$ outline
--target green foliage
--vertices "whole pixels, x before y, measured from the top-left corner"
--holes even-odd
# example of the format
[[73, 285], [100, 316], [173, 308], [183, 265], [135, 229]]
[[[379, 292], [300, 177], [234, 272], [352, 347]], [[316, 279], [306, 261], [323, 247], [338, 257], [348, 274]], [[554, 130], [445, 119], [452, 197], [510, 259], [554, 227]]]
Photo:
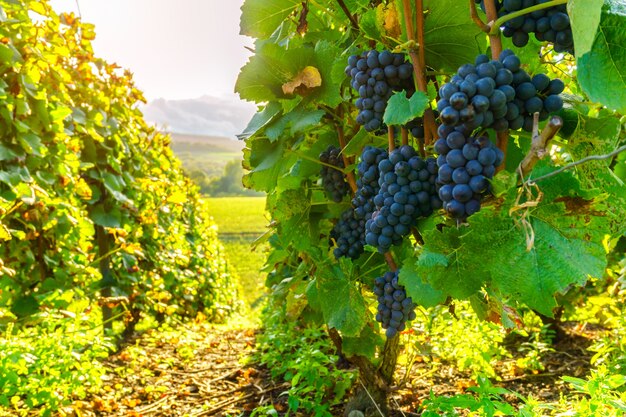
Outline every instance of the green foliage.
[[[270, 302], [264, 314], [265, 331], [257, 338], [258, 353], [254, 360], [268, 367], [273, 378], [280, 378], [291, 384], [288, 393], [288, 406], [291, 413], [303, 413], [317, 417], [332, 417], [331, 409], [333, 405], [339, 404], [356, 379], [354, 372], [337, 369], [337, 356], [333, 354], [333, 349], [322, 328], [314, 325], [308, 325], [289, 318], [284, 307]], [[271, 415], [276, 412], [271, 406], [267, 409], [257, 409], [253, 415]]]
[[428, 9], [428, 14], [425, 19], [424, 26], [425, 59], [430, 67], [452, 73], [465, 63], [472, 62], [478, 53], [484, 53], [486, 49], [486, 39], [484, 35], [471, 19], [468, 12], [467, 4], [456, 1], [448, 1], [426, 0], [423, 6]]
[[[613, 150], [625, 141], [620, 118], [625, 90], [620, 72], [626, 62], [619, 45], [624, 44], [622, 5], [615, 1], [606, 1], [598, 18], [599, 3], [593, 2], [591, 13], [585, 15], [583, 2], [570, 1], [577, 44], [581, 44], [576, 68], [570, 59], [535, 41], [518, 53], [530, 75], [541, 73], [564, 78], [568, 125], [546, 150], [549, 155], [522, 179], [517, 168], [529, 150], [531, 138], [527, 133], [511, 132], [505, 167], [493, 180], [494, 195], [483, 202], [483, 208], [462, 224], [436, 213], [417, 223], [416, 232], [384, 257], [367, 247], [359, 260], [334, 260], [329, 234], [347, 204], [329, 202], [319, 186], [318, 153], [328, 145], [340, 146], [350, 164], [345, 171], [353, 173], [364, 145], [387, 146], [386, 132], [365, 133], [356, 122], [356, 95], [343, 72], [349, 56], [369, 49], [417, 52], [407, 33], [405, 18], [415, 19], [415, 4], [410, 3], [407, 17], [402, 2], [347, 1], [348, 13], [335, 1], [308, 2], [306, 9], [292, 2], [247, 0], [243, 8], [242, 31], [257, 36], [255, 54], [241, 71], [236, 88], [242, 98], [257, 102], [260, 110], [245, 130], [244, 168], [250, 171], [244, 178], [245, 186], [268, 193], [267, 206], [271, 221], [268, 285], [277, 297], [285, 298], [289, 312], [337, 330], [351, 353], [363, 355], [375, 366], [385, 353], [380, 342], [380, 328], [374, 319], [375, 305], [371, 292], [373, 280], [395, 263], [400, 269], [400, 279], [414, 301], [432, 308], [451, 299], [469, 300], [480, 315], [513, 327], [514, 309], [529, 307], [550, 317], [562, 294], [604, 276], [608, 255], [626, 228], [626, 192], [617, 175], [622, 165], [610, 159], [595, 160], [551, 177], [542, 178], [567, 163]], [[403, 124], [437, 102], [435, 87], [447, 82], [460, 65], [474, 61], [476, 54], [487, 52], [486, 36], [472, 21], [465, 1], [424, 1], [424, 53], [431, 88], [407, 99], [404, 93], [395, 94], [389, 102], [384, 116], [386, 123]], [[478, 352], [464, 365], [492, 375], [491, 360], [503, 354], [496, 339], [463, 349]], [[543, 340], [536, 339], [530, 348], [525, 367], [538, 369]], [[313, 67], [320, 73], [291, 93], [284, 87], [302, 79], [302, 72]], [[425, 156], [432, 156], [431, 142], [424, 149]], [[463, 346], [464, 340], [454, 340], [449, 347]]]
[[440, 306], [426, 310], [423, 315], [419, 315], [414, 324], [416, 348], [431, 361], [436, 358], [454, 364], [459, 371], [470, 371], [474, 376], [485, 375], [489, 377], [496, 377], [494, 366], [496, 362], [509, 355], [502, 343], [506, 334], [501, 326], [481, 320], [470, 308], [469, 303], [460, 303], [455, 305], [454, 316]]
[[97, 383], [101, 367], [94, 361], [105, 353], [103, 345], [84, 330], [88, 323], [69, 324], [56, 320], [78, 302], [95, 313], [111, 312], [105, 323], [80, 315], [93, 325], [107, 326], [130, 333], [142, 315], [163, 318], [167, 315], [194, 316], [201, 313], [219, 321], [237, 308], [236, 292], [205, 202], [183, 172], [169, 145], [171, 140], [147, 125], [137, 105], [145, 100], [134, 84], [130, 73], [94, 56], [91, 43], [95, 35], [93, 26], [82, 22], [72, 14], [57, 15], [46, 0], [0, 1], [0, 170], [0, 327], [5, 335], [2, 360], [9, 379], [8, 400], [31, 407], [41, 407], [42, 413], [50, 413], [75, 394], [79, 397]]
[[626, 75], [624, 65], [626, 58], [626, 53], [622, 46], [626, 38], [626, 29], [624, 23], [626, 19], [626, 6], [623, 2], [616, 0], [605, 0], [597, 32], [591, 48], [586, 54], [577, 55], [578, 79], [583, 89], [592, 100], [603, 103], [609, 108], [624, 114], [626, 110]]
[[[39, 409], [44, 416], [52, 415], [51, 411], [98, 391], [102, 383], [101, 377], [105, 370], [99, 359], [108, 356], [111, 346], [106, 340], [98, 336], [99, 330], [93, 323], [98, 323], [95, 309], [91, 312], [77, 312], [49, 313], [42, 316], [39, 326], [16, 330], [11, 325], [0, 339], [0, 408], [17, 410]], [[83, 302], [77, 302], [70, 310], [79, 310], [87, 305]]]
[[390, 99], [385, 111], [383, 120], [385, 124], [390, 125], [401, 126], [418, 117], [422, 116], [424, 111], [428, 106], [428, 97], [422, 92], [416, 92], [408, 99], [405, 91], [395, 93]]
[[604, 0], [573, 0], [568, 2], [568, 14], [573, 25], [577, 30], [573, 31], [574, 43], [577, 54], [581, 56], [587, 53], [591, 50], [595, 36], [597, 32], [600, 21], [601, 13]]
[[454, 396], [441, 396], [437, 397], [433, 395], [424, 401], [422, 413], [422, 417], [437, 417], [439, 416], [452, 417], [463, 415], [457, 411], [460, 409], [478, 413], [477, 415], [488, 417], [499, 416], [511, 416], [515, 415], [515, 408], [506, 402], [503, 396], [512, 393], [505, 389], [492, 385], [488, 378], [480, 376], [477, 380], [478, 386], [467, 389], [473, 393], [467, 394], [458, 394]]

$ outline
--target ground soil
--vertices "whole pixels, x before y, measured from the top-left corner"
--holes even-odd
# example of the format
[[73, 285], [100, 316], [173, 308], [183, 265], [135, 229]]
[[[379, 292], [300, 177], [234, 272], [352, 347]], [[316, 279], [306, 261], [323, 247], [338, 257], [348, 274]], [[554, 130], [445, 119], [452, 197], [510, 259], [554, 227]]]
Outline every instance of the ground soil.
[[[256, 406], [272, 404], [279, 412], [287, 410], [286, 402], [289, 385], [281, 381], [272, 381], [266, 369], [246, 362], [255, 349], [255, 330], [226, 330], [217, 328], [203, 327], [192, 332], [193, 342], [163, 337], [153, 330], [131, 341], [127, 347], [106, 360], [107, 371], [104, 388], [99, 394], [76, 404], [63, 415], [70, 416], [224, 416], [248, 416]], [[498, 374], [507, 376], [493, 384], [526, 396], [530, 394], [541, 401], [556, 401], [561, 394], [567, 393], [568, 387], [561, 382], [561, 376], [567, 375], [581, 377], [588, 373], [591, 354], [587, 348], [602, 329], [582, 328], [574, 324], [564, 324], [564, 334], [542, 358], [543, 370], [525, 374], [515, 369], [516, 352], [515, 345], [521, 341], [513, 339], [508, 341], [513, 357], [497, 364]], [[435, 367], [424, 361], [417, 360], [407, 376], [406, 369], [398, 368], [398, 385], [394, 390], [391, 401], [394, 416], [415, 416], [420, 403], [432, 393], [439, 395], [452, 395], [464, 392], [474, 384], [470, 374], [458, 372], [452, 365], [442, 363]], [[516, 396], [504, 396], [511, 403], [519, 401]], [[189, 352], [188, 346], [194, 346], [193, 353]], [[341, 415], [339, 407], [335, 414]]]

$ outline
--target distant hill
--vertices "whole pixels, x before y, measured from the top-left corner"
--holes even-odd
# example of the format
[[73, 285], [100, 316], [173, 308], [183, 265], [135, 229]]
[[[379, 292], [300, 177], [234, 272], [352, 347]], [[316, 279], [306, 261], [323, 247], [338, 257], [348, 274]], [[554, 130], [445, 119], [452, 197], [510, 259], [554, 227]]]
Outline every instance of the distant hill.
[[243, 141], [232, 139], [227, 137], [215, 136], [192, 135], [188, 134], [171, 133], [170, 135], [172, 139], [172, 146], [180, 147], [189, 146], [204, 147], [207, 151], [222, 152], [241, 152], [245, 145]]
[[256, 106], [250, 103], [242, 101], [235, 96], [220, 98], [205, 95], [198, 98], [179, 100], [156, 99], [141, 107], [145, 120], [156, 125], [160, 129], [168, 132], [189, 135], [201, 135], [218, 136], [232, 138], [243, 131], [256, 110]]
[[244, 146], [244, 142], [224, 137], [212, 136], [190, 135], [171, 133], [171, 148], [181, 161], [185, 170], [189, 173], [193, 172], [194, 170], [203, 172], [206, 176], [211, 177], [220, 176], [223, 172], [226, 165], [229, 161], [242, 159], [242, 150]]

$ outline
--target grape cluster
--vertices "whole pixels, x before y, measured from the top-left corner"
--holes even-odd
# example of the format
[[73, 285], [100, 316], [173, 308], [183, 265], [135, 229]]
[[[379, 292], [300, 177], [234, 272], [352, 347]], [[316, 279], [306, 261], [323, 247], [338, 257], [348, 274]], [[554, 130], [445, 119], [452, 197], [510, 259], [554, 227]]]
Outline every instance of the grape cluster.
[[[421, 117], [414, 119], [410, 121], [404, 126], [411, 134], [414, 138], [419, 139], [424, 139], [425, 134], [424, 125], [424, 119]], [[440, 114], [436, 111], [434, 111], [434, 117], [437, 118]]]
[[434, 147], [439, 156], [437, 162], [438, 168], [437, 184], [439, 188], [439, 196], [443, 202], [444, 209], [452, 218], [463, 219], [479, 211], [483, 194], [488, 191], [490, 185], [489, 181], [495, 173], [495, 169], [503, 162], [503, 153], [486, 136], [472, 137], [464, 126], [454, 127], [442, 125], [439, 129], [440, 138], [435, 142]]
[[406, 124], [405, 128], [409, 131], [414, 138], [419, 139], [423, 139], [425, 135], [423, 118], [416, 118]]
[[558, 112], [562, 107], [563, 103], [559, 95], [563, 91], [564, 85], [560, 79], [551, 80], [544, 74], [538, 74], [531, 78], [521, 67], [521, 61], [510, 49], [502, 51], [498, 60], [491, 60], [485, 55], [478, 55], [474, 64], [464, 64], [446, 85], [441, 86], [439, 93], [441, 98], [437, 104], [441, 120], [444, 125], [453, 126], [463, 125], [466, 129], [471, 131], [479, 127], [492, 128], [497, 131], [514, 130], [522, 128], [527, 131], [532, 131], [534, 112], [540, 112], [540, 120], [546, 120], [549, 113]]
[[437, 171], [436, 159], [431, 158], [424, 160], [418, 156], [416, 152], [411, 146], [406, 145], [392, 151], [387, 159], [383, 159], [378, 166], [380, 176], [378, 180], [379, 190], [373, 201], [376, 206], [376, 210], [366, 224], [365, 242], [369, 245], [375, 246], [380, 253], [385, 253], [394, 245], [400, 244], [403, 237], [407, 235], [417, 219], [431, 214], [435, 208], [441, 208], [441, 202], [438, 197], [435, 183]]
[[414, 85], [412, 81], [413, 68], [411, 64], [405, 60], [404, 55], [385, 51], [379, 52], [375, 50], [370, 50], [358, 55], [353, 55], [348, 58], [348, 65], [345, 69], [346, 74], [351, 77], [351, 87], [357, 91], [359, 96], [355, 104], [359, 111], [356, 121], [368, 131], [376, 131], [383, 127], [383, 116], [388, 101], [394, 91], [407, 90], [411, 95], [414, 90]]
[[415, 309], [416, 305], [409, 296], [407, 297], [405, 288], [398, 282], [399, 277], [397, 272], [387, 272], [384, 276], [375, 278], [374, 293], [378, 298], [378, 312], [376, 315], [376, 319], [386, 331], [386, 337], [391, 338], [406, 328], [406, 322], [416, 319]]
[[357, 167], [358, 176], [357, 183], [357, 191], [352, 201], [355, 214], [355, 218], [366, 221], [370, 219], [375, 209], [374, 198], [378, 193], [380, 188], [379, 181], [379, 164], [388, 157], [387, 151], [383, 149], [368, 146], [364, 148], [361, 156], [361, 160]]
[[363, 236], [365, 228], [365, 219], [355, 219], [355, 214], [353, 209], [349, 208], [342, 213], [340, 218], [335, 225], [330, 235], [331, 240], [330, 244], [333, 245], [333, 239], [337, 246], [332, 252], [336, 259], [347, 256], [352, 259], [357, 259], [363, 252]]
[[[343, 197], [347, 195], [349, 191], [349, 186], [342, 171], [344, 167], [344, 163], [342, 158], [340, 155], [341, 149], [331, 145], [319, 155], [320, 161], [328, 165], [324, 165], [322, 166], [320, 174], [322, 181], [322, 186], [333, 201], [338, 203], [342, 201]], [[334, 169], [328, 166], [329, 164], [338, 168]]]
[[382, 160], [387, 158], [387, 152], [381, 149], [368, 146], [363, 149], [360, 162], [357, 167], [358, 173], [357, 190], [352, 201], [352, 208], [345, 210], [331, 232], [331, 246], [333, 239], [337, 245], [333, 252], [336, 259], [346, 256], [356, 260], [363, 252], [363, 247], [365, 243], [365, 222], [370, 219], [375, 209], [373, 199], [377, 194], [379, 190], [378, 180], [379, 176], [378, 165]]
[[[554, 48], [556, 52], [568, 52], [573, 53], [573, 37], [566, 5], [562, 4], [556, 6], [535, 11], [512, 19], [505, 22], [501, 33], [506, 37], [511, 37], [514, 45], [518, 47], [523, 47], [529, 42], [529, 33], [534, 33], [537, 40], [550, 42], [554, 44]], [[501, 8], [499, 12], [499, 16], [504, 16], [508, 14], [540, 4], [545, 3], [550, 0], [504, 0]]]

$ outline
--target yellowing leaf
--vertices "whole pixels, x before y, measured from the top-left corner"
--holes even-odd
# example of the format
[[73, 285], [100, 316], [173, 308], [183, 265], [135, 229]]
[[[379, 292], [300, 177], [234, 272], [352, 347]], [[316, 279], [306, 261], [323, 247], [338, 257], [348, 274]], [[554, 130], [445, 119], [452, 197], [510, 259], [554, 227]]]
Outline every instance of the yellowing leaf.
[[383, 22], [383, 26], [388, 36], [396, 39], [400, 37], [401, 33], [401, 26], [398, 12], [396, 8], [395, 3], [391, 3], [384, 11], [383, 14], [384, 18]]
[[167, 202], [175, 204], [179, 204], [183, 203], [187, 201], [187, 197], [185, 193], [181, 192], [175, 192], [167, 198]]
[[307, 66], [290, 81], [282, 85], [283, 94], [295, 94], [306, 95], [310, 89], [321, 86], [322, 82], [321, 75], [318, 69], [312, 66]]
[[6, 241], [11, 240], [11, 235], [8, 229], [4, 224], [0, 223], [0, 241]]

